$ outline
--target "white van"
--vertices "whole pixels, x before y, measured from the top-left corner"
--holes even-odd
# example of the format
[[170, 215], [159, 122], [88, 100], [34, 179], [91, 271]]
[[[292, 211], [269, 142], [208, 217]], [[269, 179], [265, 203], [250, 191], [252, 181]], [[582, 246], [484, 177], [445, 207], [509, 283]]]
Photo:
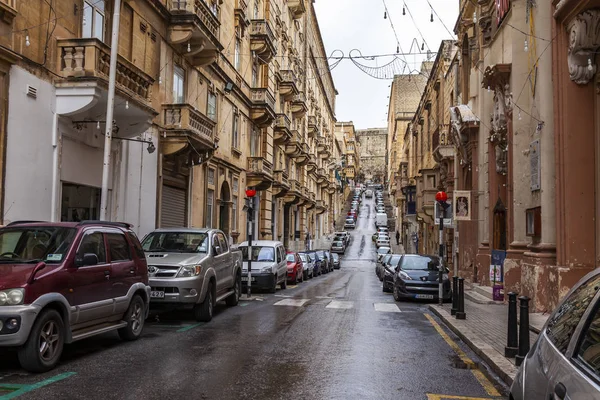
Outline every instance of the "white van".
[[387, 219], [387, 214], [385, 213], [377, 213], [376, 216], [376, 227], [387, 227], [388, 222]]
[[367, 198], [372, 198], [373, 196], [373, 191], [369, 189], [367, 191], [366, 189], [365, 196]]

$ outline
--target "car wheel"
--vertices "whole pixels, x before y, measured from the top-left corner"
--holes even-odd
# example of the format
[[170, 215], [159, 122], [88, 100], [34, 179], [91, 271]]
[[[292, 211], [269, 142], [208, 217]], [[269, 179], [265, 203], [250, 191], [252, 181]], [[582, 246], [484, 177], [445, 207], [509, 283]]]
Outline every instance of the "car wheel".
[[382, 287], [383, 292], [385, 293], [389, 293], [391, 291], [386, 287], [385, 282]]
[[308, 280], [308, 271], [304, 271], [303, 274], [303, 281]]
[[128, 309], [125, 314], [123, 320], [129, 324], [125, 327], [118, 330], [118, 333], [121, 339], [129, 341], [135, 340], [139, 338], [143, 330], [145, 318], [145, 303], [139, 295], [135, 295], [132, 299]]
[[280, 288], [283, 290], [287, 288], [287, 279], [284, 279], [280, 285]]
[[229, 306], [236, 306], [238, 305], [241, 293], [241, 275], [237, 274], [233, 289], [234, 293], [228, 297], [227, 297], [226, 301], [226, 305]]
[[44, 372], [53, 369], [58, 362], [62, 353], [64, 342], [64, 323], [61, 316], [56, 310], [50, 309], [43, 310], [35, 322], [28, 338], [24, 346], [19, 349], [18, 354], [18, 358], [21, 365], [24, 369], [33, 372]]
[[213, 314], [213, 306], [214, 308], [213, 300], [213, 296], [212, 283], [209, 283], [204, 301], [202, 303], [194, 305], [194, 315], [196, 320], [200, 322], [208, 322], [212, 320]]
[[[272, 293], [276, 293], [277, 283], [277, 276], [275, 275], [273, 275], [273, 281], [272, 285], [269, 289], [269, 292]], [[287, 280], [287, 277], [286, 278]]]
[[400, 297], [399, 295], [397, 286], [394, 285], [393, 290], [393, 296], [395, 301], [400, 301]]

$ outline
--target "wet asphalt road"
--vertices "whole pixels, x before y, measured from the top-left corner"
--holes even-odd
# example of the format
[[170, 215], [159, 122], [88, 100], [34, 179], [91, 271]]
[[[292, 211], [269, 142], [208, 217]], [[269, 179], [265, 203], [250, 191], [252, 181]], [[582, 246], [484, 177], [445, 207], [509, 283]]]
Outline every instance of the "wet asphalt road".
[[[343, 258], [341, 269], [273, 294], [258, 293], [260, 300], [243, 301], [236, 307], [219, 306], [211, 323], [198, 324], [185, 312], [162, 313], [157, 320], [148, 321], [142, 339], [125, 344], [114, 332], [66, 346], [61, 363], [55, 370], [44, 374], [30, 374], [20, 369], [13, 352], [0, 351], [0, 400], [7, 400], [22, 392], [18, 398], [37, 399], [259, 399], [445, 399], [444, 395], [457, 399], [493, 399], [493, 387], [479, 381], [473, 371], [464, 368], [457, 355], [426, 316], [431, 316], [425, 303], [395, 303], [391, 295], [382, 292], [381, 284], [375, 274], [375, 247], [370, 237], [374, 230], [373, 200], [366, 200], [362, 205], [357, 228], [352, 234], [352, 243]], [[448, 336], [462, 348], [474, 362], [481, 362], [444, 327]], [[493, 381], [499, 393], [504, 394], [506, 389]]]

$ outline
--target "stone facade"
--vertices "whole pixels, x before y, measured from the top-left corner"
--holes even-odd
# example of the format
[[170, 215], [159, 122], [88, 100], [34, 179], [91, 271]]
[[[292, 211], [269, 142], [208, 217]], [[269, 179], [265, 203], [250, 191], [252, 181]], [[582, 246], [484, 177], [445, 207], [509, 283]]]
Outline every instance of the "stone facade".
[[365, 180], [371, 180], [376, 183], [383, 183], [387, 174], [387, 154], [388, 136], [387, 128], [374, 128], [370, 129], [356, 130], [356, 136], [357, 140], [360, 144], [360, 153], [359, 155], [361, 170], [364, 174]]
[[361, 181], [363, 173], [361, 169], [361, 160], [359, 155], [361, 152], [361, 144], [357, 139], [355, 127], [352, 121], [346, 122], [337, 122], [335, 125], [335, 136], [343, 145], [342, 167], [343, 165], [342, 180], [351, 187], [353, 187]]
[[[219, 227], [238, 242], [246, 239], [245, 188], [257, 188], [256, 239], [280, 239], [288, 245], [309, 233], [316, 238], [332, 231], [340, 184], [336, 171], [340, 169], [341, 155], [333, 139], [336, 94], [313, 5], [306, 0], [192, 0], [122, 1], [118, 53], [113, 149], [108, 218], [133, 222], [141, 235], [157, 227], [180, 226]], [[4, 182], [1, 186], [4, 221], [33, 218], [20, 203], [31, 196], [15, 177], [23, 172], [19, 153], [40, 153], [47, 174], [32, 185], [46, 187], [47, 212], [32, 204], [36, 218], [51, 220], [73, 220], [78, 209], [90, 218], [98, 218], [97, 194], [101, 174], [112, 22], [112, 1], [57, 3], [54, 10], [60, 17], [48, 42], [44, 39], [50, 11], [45, 1], [1, 0], [2, 31], [10, 34], [0, 36], [0, 101], [0, 143], [5, 147], [1, 153]], [[36, 109], [44, 105], [34, 102], [35, 93], [24, 93], [26, 86], [45, 88], [37, 95], [48, 95], [57, 110], [39, 110], [48, 113], [47, 133], [35, 128], [41, 137], [53, 139], [48, 145], [29, 138], [29, 149], [16, 132], [33, 131], [31, 123], [12, 110], [23, 104]], [[21, 86], [18, 91], [9, 92], [10, 78]]]

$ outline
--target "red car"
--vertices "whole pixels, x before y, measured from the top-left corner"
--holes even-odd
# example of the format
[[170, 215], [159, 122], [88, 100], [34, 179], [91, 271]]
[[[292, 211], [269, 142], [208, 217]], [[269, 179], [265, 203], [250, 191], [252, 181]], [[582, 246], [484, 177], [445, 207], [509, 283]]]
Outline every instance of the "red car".
[[295, 252], [288, 252], [286, 257], [287, 261], [287, 279], [291, 284], [295, 284], [299, 282], [303, 282], [303, 264], [302, 260], [299, 255]]

